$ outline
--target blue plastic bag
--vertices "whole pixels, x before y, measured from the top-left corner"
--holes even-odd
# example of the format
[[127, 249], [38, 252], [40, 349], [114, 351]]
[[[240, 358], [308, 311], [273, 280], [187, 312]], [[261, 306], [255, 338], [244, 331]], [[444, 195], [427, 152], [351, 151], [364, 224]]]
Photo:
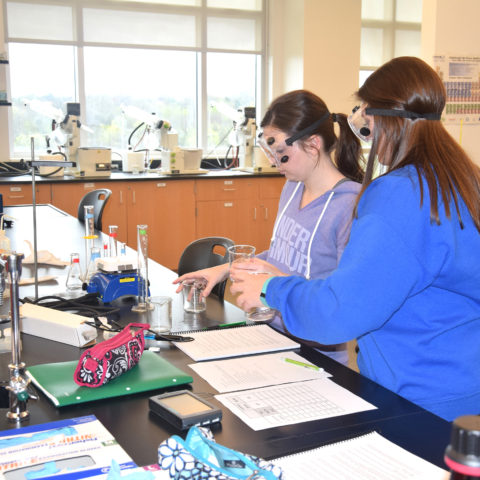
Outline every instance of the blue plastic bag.
[[198, 427], [191, 427], [185, 440], [178, 436], [174, 435], [160, 444], [158, 450], [158, 462], [161, 468], [168, 471], [171, 479], [194, 480], [202, 479], [229, 480], [263, 479], [268, 480], [283, 480], [282, 470], [277, 466], [267, 461], [251, 455], [241, 453], [216, 443], [209, 429]]

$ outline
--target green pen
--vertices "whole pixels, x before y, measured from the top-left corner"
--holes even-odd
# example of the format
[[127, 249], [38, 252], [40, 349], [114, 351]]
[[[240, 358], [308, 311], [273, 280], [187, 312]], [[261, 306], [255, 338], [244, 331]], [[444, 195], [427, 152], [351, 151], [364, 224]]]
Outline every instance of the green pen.
[[218, 327], [223, 328], [235, 327], [240, 326], [244, 326], [248, 323], [245, 321], [240, 321], [238, 322], [219, 324]]
[[292, 359], [288, 358], [284, 358], [284, 360], [288, 363], [299, 366], [312, 369], [318, 371], [320, 371], [324, 369], [314, 365], [310, 364]]
[[201, 330], [214, 330], [228, 328], [238, 327], [247, 325], [247, 321], [240, 321], [238, 322], [226, 323], [213, 326], [207, 327]]

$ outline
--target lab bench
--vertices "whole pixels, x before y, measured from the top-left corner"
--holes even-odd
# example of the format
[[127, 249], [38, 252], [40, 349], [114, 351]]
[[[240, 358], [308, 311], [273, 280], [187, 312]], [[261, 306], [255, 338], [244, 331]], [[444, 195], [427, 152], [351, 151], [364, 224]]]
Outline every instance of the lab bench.
[[[109, 225], [117, 225], [119, 229], [119, 240], [133, 248], [137, 247], [137, 224], [148, 224], [150, 241], [149, 252], [151, 258], [171, 269], [177, 268], [179, 258], [185, 247], [195, 239], [210, 236], [224, 236], [232, 239], [237, 243], [255, 245], [258, 253], [268, 248], [271, 234], [276, 216], [279, 197], [285, 181], [284, 176], [274, 173], [260, 173], [254, 174], [240, 171], [212, 170], [205, 174], [195, 175], [164, 175], [156, 173], [134, 174], [115, 172], [109, 177], [87, 178], [59, 177], [35, 177], [36, 203], [51, 204], [72, 215], [77, 217], [78, 204], [85, 193], [100, 188], [107, 188], [113, 191], [103, 213], [102, 227], [106, 233]], [[5, 206], [31, 204], [33, 197], [31, 175], [0, 178], [0, 192]]]

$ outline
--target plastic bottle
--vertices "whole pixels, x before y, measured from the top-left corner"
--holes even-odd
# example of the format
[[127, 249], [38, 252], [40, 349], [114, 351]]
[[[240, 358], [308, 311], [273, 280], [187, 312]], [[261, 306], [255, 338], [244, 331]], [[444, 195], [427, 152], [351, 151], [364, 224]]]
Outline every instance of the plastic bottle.
[[445, 462], [450, 469], [451, 473], [450, 480], [476, 480], [480, 479], [480, 416], [475, 415], [459, 416], [453, 423], [450, 443], [445, 452]]
[[66, 287], [68, 291], [74, 291], [81, 290], [83, 285], [80, 264], [79, 253], [72, 253], [70, 256], [70, 264], [67, 277], [66, 283]]

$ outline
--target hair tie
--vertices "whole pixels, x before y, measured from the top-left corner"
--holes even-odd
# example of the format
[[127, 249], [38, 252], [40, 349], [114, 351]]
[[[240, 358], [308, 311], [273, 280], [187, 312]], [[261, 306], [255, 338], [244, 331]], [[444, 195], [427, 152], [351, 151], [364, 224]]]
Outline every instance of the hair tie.
[[332, 113], [331, 115], [332, 121], [335, 122], [333, 123], [338, 122], [337, 114], [336, 113]]

